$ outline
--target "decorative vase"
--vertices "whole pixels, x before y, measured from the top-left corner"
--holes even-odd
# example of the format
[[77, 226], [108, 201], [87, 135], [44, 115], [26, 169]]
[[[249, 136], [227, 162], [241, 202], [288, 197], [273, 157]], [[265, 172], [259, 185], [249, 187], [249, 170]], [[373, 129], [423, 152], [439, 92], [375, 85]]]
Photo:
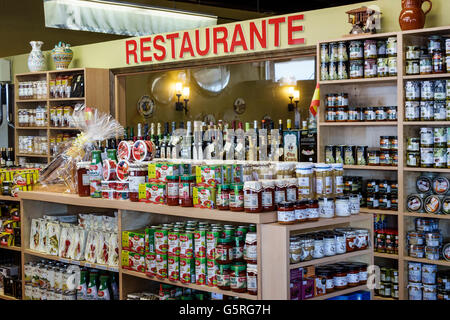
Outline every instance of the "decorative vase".
[[62, 70], [67, 69], [73, 57], [73, 52], [70, 47], [70, 44], [66, 44], [62, 42], [59, 42], [51, 52], [51, 55], [55, 65], [56, 70]]
[[[430, 12], [432, 8], [432, 4], [431, 0], [402, 0], [402, 10], [400, 14], [399, 20], [400, 26], [403, 31], [407, 30], [420, 29], [424, 27], [425, 23], [426, 15]], [[428, 2], [430, 6], [428, 10], [425, 13], [422, 9], [423, 2]]]
[[42, 51], [41, 50], [43, 43], [42, 41], [31, 41], [30, 44], [32, 47], [32, 49], [29, 55], [28, 60], [28, 67], [31, 73], [32, 72], [36, 72], [43, 71], [47, 69], [46, 62]]

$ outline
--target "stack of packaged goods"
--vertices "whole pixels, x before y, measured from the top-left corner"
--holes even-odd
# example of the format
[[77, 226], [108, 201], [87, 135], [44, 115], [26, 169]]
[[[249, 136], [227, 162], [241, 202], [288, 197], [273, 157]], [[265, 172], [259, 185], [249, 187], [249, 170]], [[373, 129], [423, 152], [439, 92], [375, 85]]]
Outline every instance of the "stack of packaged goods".
[[381, 214], [374, 214], [374, 251], [381, 253], [394, 254], [398, 254], [398, 243], [399, 245], [398, 231], [397, 227], [393, 228], [388, 226], [393, 226], [392, 221], [387, 221], [389, 220], [388, 216]]
[[84, 261], [112, 267], [117, 267], [119, 263], [119, 257], [117, 217], [103, 216], [91, 214], [79, 214], [78, 219], [76, 215], [66, 216], [42, 216], [44, 218], [32, 219], [31, 224], [30, 242], [29, 249], [65, 259], [70, 259], [78, 261]]
[[242, 293], [257, 294], [257, 266], [256, 229], [255, 225], [236, 227], [231, 225], [209, 224], [204, 222], [188, 221], [147, 227], [143, 230], [133, 231], [123, 231], [122, 238], [122, 268], [144, 273], [148, 276], [188, 284], [192, 283]]
[[440, 214], [446, 215], [450, 214], [450, 198], [448, 195], [450, 188], [450, 182], [446, 177], [434, 174], [435, 173], [427, 173], [417, 178], [416, 185], [417, 194], [410, 194], [407, 198], [406, 206], [408, 211], [418, 213], [442, 215]]
[[0, 295], [3, 295], [20, 299], [22, 298], [22, 290], [21, 271], [20, 265], [16, 264], [16, 259], [11, 256], [3, 255], [0, 258]]
[[0, 203], [0, 246], [9, 246], [21, 247], [21, 222], [20, 217], [19, 204], [12, 204]]
[[385, 298], [389, 298], [398, 299], [399, 297], [399, 288], [398, 269], [393, 268], [381, 267], [380, 270], [380, 281], [377, 285], [374, 291], [375, 295]]
[[417, 262], [408, 262], [408, 284], [409, 300], [450, 300], [450, 277], [449, 270], [444, 270], [438, 271], [437, 265]]
[[15, 196], [18, 191], [32, 191], [35, 184], [38, 182], [40, 169], [32, 169], [6, 168], [2, 168], [0, 171], [0, 182], [2, 190], [2, 195], [11, 196]]

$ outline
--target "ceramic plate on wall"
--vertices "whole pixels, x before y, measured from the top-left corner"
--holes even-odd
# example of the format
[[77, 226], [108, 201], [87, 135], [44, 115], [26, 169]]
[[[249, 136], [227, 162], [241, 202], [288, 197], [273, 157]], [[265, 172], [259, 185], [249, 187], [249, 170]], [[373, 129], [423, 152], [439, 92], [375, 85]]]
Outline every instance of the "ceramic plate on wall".
[[207, 92], [211, 94], [218, 94], [222, 92], [228, 85], [230, 81], [230, 69], [226, 66], [219, 66], [215, 67], [211, 67], [192, 70], [192, 77], [197, 85], [202, 89]]
[[145, 118], [149, 118], [153, 116], [156, 107], [155, 102], [150, 96], [146, 95], [143, 95], [139, 100], [137, 104], [137, 110], [139, 114]]

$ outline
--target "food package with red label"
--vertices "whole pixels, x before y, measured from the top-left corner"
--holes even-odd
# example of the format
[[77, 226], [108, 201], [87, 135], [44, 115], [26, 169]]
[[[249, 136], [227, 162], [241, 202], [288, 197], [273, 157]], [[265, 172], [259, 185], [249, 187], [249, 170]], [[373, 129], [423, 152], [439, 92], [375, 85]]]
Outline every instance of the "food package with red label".
[[147, 200], [149, 203], [158, 204], [165, 204], [166, 202], [166, 188], [165, 184], [159, 184], [149, 183], [147, 184], [146, 185], [146, 196]]
[[146, 253], [145, 255], [146, 271], [146, 275], [149, 276], [153, 277], [156, 276], [157, 271], [156, 262], [156, 253]]
[[125, 269], [131, 270], [139, 272], [145, 273], [146, 269], [145, 256], [141, 254], [122, 250], [122, 267]]
[[145, 245], [145, 231], [143, 230], [137, 230], [133, 231], [123, 231], [122, 234], [122, 249], [125, 250], [142, 254], [144, 253]]
[[108, 265], [106, 264], [109, 264], [109, 260], [110, 242], [109, 244], [110, 238], [110, 233], [104, 232], [97, 232], [97, 241], [98, 245], [97, 250], [97, 256], [96, 263]]
[[117, 267], [119, 264], [119, 251], [118, 238], [118, 234], [116, 233], [111, 233], [109, 237], [109, 245], [110, 243], [109, 252], [109, 256], [108, 265], [113, 267]]
[[[69, 229], [72, 229], [66, 227], [61, 229], [59, 223], [55, 222], [49, 222], [47, 225], [47, 232], [46, 253], [55, 256], [59, 256], [64, 258], [66, 256], [62, 256], [60, 250], [62, 249], [61, 242], [60, 238], [63, 237], [70, 246], [71, 239], [66, 239], [72, 236]], [[63, 254], [67, 254], [67, 251], [64, 251]]]
[[215, 188], [206, 186], [203, 184], [199, 184], [198, 186], [193, 188], [193, 201], [194, 207], [199, 208], [215, 209], [216, 195]]

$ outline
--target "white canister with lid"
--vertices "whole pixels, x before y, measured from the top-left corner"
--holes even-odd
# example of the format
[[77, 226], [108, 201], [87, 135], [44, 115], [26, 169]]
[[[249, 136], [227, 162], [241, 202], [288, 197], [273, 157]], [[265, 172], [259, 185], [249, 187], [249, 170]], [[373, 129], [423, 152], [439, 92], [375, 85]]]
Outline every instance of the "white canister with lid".
[[319, 217], [322, 218], [333, 218], [335, 215], [335, 210], [334, 199], [332, 198], [319, 198]]

